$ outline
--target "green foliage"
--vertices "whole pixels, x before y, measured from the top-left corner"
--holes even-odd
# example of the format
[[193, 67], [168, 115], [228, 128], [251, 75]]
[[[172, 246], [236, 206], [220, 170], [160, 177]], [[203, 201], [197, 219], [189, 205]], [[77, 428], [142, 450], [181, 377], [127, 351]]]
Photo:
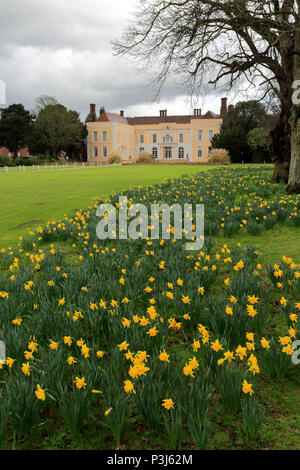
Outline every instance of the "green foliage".
[[222, 148], [226, 149], [229, 153], [231, 161], [232, 163], [251, 162], [251, 152], [247, 144], [246, 139], [247, 133], [240, 123], [235, 124], [228, 121], [225, 121], [222, 125], [219, 134], [215, 134], [212, 140], [212, 148]]
[[258, 433], [263, 421], [265, 414], [265, 410], [263, 406], [259, 405], [254, 398], [248, 400], [244, 399], [242, 402], [242, 413], [244, 430], [246, 435], [247, 439], [251, 440], [255, 439]]
[[8, 401], [10, 414], [9, 421], [13, 429], [14, 436], [18, 439], [20, 439], [30, 432], [38, 417], [37, 409], [38, 405], [34, 392], [34, 384], [30, 377], [24, 377], [11, 376], [6, 385], [7, 394], [6, 396]]
[[270, 141], [270, 136], [269, 131], [263, 128], [253, 128], [247, 135], [247, 142], [250, 148], [253, 153], [252, 160], [253, 163], [262, 163], [265, 161], [269, 163], [270, 159], [269, 150], [268, 152]]
[[74, 152], [77, 146], [87, 135], [87, 130], [85, 125], [80, 122], [79, 114], [73, 110], [68, 110], [63, 106], [59, 104], [52, 104], [44, 107], [39, 113], [34, 124], [31, 138], [29, 145], [30, 153], [35, 154], [46, 153], [58, 159], [61, 151], [65, 151], [67, 154]]
[[166, 432], [167, 438], [168, 436], [169, 449], [174, 450], [180, 450], [181, 448], [182, 442], [184, 438], [184, 432], [182, 418], [180, 411], [171, 409], [171, 410], [165, 412], [163, 416], [164, 424], [164, 428]]
[[[141, 414], [150, 430], [157, 431], [161, 423], [161, 401], [163, 398], [163, 393], [164, 389], [162, 381], [157, 383], [153, 379], [153, 375], [151, 372], [148, 377], [145, 378], [145, 382], [143, 386], [139, 384], [136, 389], [136, 393], [133, 398], [139, 412]], [[149, 392], [148, 394], [147, 389]]]
[[212, 387], [209, 379], [209, 375], [207, 375], [203, 378], [198, 377], [192, 382], [188, 397], [188, 409], [187, 418], [188, 428], [197, 450], [205, 450], [208, 442], [210, 429], [208, 417], [209, 404], [212, 398]]
[[78, 436], [83, 426], [85, 420], [89, 419], [90, 410], [91, 412], [92, 399], [90, 390], [79, 390], [74, 387], [72, 391], [65, 389], [60, 383], [60, 392], [58, 396], [58, 403], [63, 417], [72, 436]]
[[258, 152], [264, 151], [266, 154], [262, 160], [258, 159], [258, 162], [266, 160], [269, 161], [268, 156], [267, 149], [256, 146], [262, 143], [266, 137], [267, 132], [263, 129], [266, 119], [266, 112], [264, 106], [259, 102], [253, 100], [251, 101], [237, 103], [235, 107], [228, 112], [228, 117], [221, 126], [220, 133], [215, 135], [212, 141], [213, 148], [223, 148], [228, 150], [232, 163], [243, 162], [256, 162], [258, 157]]
[[3, 393], [1, 389], [0, 392], [0, 398], [1, 402], [0, 411], [0, 450], [2, 450], [4, 444], [7, 440], [7, 429], [9, 418], [9, 403], [5, 400], [3, 400]]
[[210, 427], [208, 419], [206, 417], [201, 423], [197, 420], [191, 415], [188, 423], [188, 427], [196, 448], [198, 450], [205, 450], [207, 447], [208, 442], [210, 433]]
[[31, 111], [26, 110], [22, 104], [13, 104], [2, 110], [0, 122], [0, 145], [8, 148], [10, 152], [14, 153], [14, 157], [17, 157], [18, 150], [27, 146], [32, 134], [33, 117], [30, 112]]
[[[282, 352], [278, 344], [272, 339], [270, 341], [270, 349], [265, 349], [261, 348], [260, 355], [264, 370], [265, 373], [268, 377], [273, 378], [282, 379], [288, 375], [291, 369], [296, 368], [294, 367], [290, 356]], [[284, 347], [281, 345], [281, 349]]]
[[216, 377], [216, 390], [220, 393], [222, 402], [226, 410], [234, 414], [239, 410], [241, 401], [242, 387], [243, 376], [240, 370], [238, 369], [231, 368], [228, 366], [221, 365]]
[[11, 167], [15, 165], [15, 161], [11, 157], [4, 155], [0, 155], [0, 167], [4, 167], [6, 166]]

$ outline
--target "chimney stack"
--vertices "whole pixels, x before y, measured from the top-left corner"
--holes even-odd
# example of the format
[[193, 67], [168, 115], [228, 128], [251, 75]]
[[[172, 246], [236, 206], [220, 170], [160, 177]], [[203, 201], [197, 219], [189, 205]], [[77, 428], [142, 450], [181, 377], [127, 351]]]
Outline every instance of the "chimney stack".
[[167, 115], [167, 110], [160, 110], [160, 117], [166, 117]]
[[222, 98], [221, 100], [221, 104], [220, 115], [223, 120], [225, 120], [226, 119], [228, 114], [227, 103], [227, 98]]
[[100, 116], [105, 113], [105, 109], [103, 105], [100, 109]]
[[124, 112], [122, 109], [120, 112], [120, 116], [123, 117], [124, 117]]
[[96, 105], [94, 104], [90, 104], [90, 109], [89, 118], [92, 120], [90, 121], [95, 121], [96, 117]]
[[201, 116], [201, 114], [202, 110], [198, 108], [199, 109], [194, 109], [194, 116]]

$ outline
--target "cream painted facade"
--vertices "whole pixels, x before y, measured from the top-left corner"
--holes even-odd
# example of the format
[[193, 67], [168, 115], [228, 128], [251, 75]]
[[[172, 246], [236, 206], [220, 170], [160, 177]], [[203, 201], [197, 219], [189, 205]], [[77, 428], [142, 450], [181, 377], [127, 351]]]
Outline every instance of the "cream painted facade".
[[87, 123], [88, 131], [87, 143], [88, 161], [96, 163], [107, 161], [112, 152], [116, 152], [124, 162], [135, 160], [143, 150], [154, 155], [158, 161], [174, 161], [207, 162], [211, 145], [210, 139], [219, 131], [222, 121], [221, 115], [216, 115], [210, 111], [203, 116], [200, 110], [195, 110], [192, 116], [167, 116], [166, 111], [161, 111], [159, 117], [149, 117], [125, 118], [122, 110], [119, 115], [115, 113], [110, 113], [101, 108], [99, 118], [95, 114], [95, 105], [91, 105], [90, 114], [90, 119]]

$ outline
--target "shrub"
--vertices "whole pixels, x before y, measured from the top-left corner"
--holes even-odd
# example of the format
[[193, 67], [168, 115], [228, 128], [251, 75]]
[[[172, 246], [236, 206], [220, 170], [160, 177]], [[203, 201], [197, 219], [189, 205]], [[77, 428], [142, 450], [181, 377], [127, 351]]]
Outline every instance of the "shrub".
[[228, 151], [225, 149], [212, 149], [212, 150], [209, 157], [209, 163], [226, 164], [230, 164], [231, 162]]
[[36, 164], [41, 164], [46, 163], [57, 162], [57, 159], [54, 158], [47, 154], [40, 154], [36, 156], [35, 161]]
[[155, 160], [154, 161], [154, 156], [145, 151], [144, 151], [140, 153], [136, 161], [136, 163], [141, 164], [149, 163], [153, 163]]
[[19, 158], [16, 160], [15, 161], [15, 165], [18, 166], [32, 166], [37, 163], [36, 162], [33, 158], [29, 157], [22, 157], [24, 158]]
[[121, 159], [117, 152], [113, 151], [111, 155], [108, 159], [108, 163], [111, 164], [117, 163], [121, 163], [122, 160]]
[[10, 166], [14, 166], [14, 162], [12, 158], [8, 156], [4, 155], [0, 155], [0, 167]]

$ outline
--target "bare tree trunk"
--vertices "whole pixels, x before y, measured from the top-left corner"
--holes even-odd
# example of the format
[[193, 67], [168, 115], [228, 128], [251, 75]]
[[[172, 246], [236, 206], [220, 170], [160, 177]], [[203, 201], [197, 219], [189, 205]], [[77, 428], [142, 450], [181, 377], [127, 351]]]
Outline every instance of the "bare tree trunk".
[[291, 157], [289, 177], [287, 189], [287, 193], [300, 193], [300, 106], [294, 106], [292, 111], [292, 115], [290, 120], [291, 126]]
[[277, 183], [281, 181], [288, 182], [289, 172], [290, 166], [290, 162], [291, 142], [290, 144], [291, 131], [289, 122], [290, 116], [290, 108], [283, 106], [281, 112], [279, 121], [275, 129], [271, 132], [271, 136], [272, 140], [270, 148], [270, 153], [272, 161], [275, 165], [274, 172], [271, 180]]
[[294, 41], [290, 34], [285, 34], [280, 41], [280, 49], [282, 60], [282, 67], [284, 71], [278, 79], [281, 103], [281, 112], [279, 122], [276, 127], [271, 133], [272, 143], [271, 142], [270, 152], [272, 160], [275, 165], [274, 172], [272, 180], [276, 182], [284, 181], [287, 185], [289, 175], [291, 151], [291, 129], [290, 124], [291, 110], [293, 105], [292, 100], [293, 88], [292, 90], [294, 61], [293, 57], [294, 45]]
[[[290, 123], [291, 129], [291, 156], [289, 177], [287, 189], [287, 192], [292, 193], [300, 193], [300, 105], [294, 104], [291, 113]], [[300, 80], [300, 19], [299, 17], [295, 36], [294, 57], [294, 80]], [[300, 0], [298, 0], [298, 7], [300, 11]]]

